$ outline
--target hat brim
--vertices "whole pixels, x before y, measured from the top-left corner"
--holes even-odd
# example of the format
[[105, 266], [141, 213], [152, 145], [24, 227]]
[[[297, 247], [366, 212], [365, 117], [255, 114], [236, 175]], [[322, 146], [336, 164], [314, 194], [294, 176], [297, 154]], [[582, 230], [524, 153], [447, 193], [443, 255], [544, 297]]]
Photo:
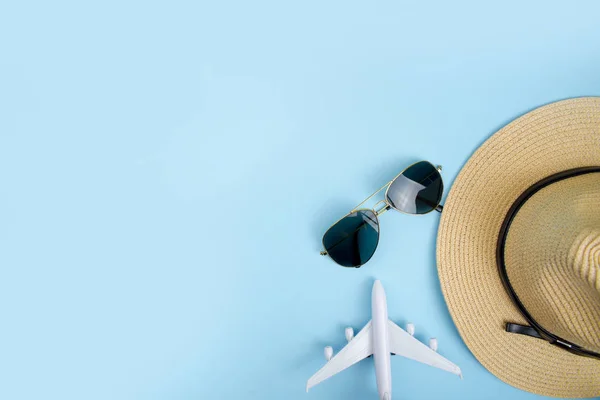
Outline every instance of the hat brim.
[[568, 169], [600, 165], [600, 97], [587, 97], [566, 100], [543, 106], [520, 117], [501, 129], [485, 142], [469, 159], [454, 182], [444, 206], [437, 238], [437, 263], [441, 288], [451, 315], [465, 344], [486, 369], [508, 384], [533, 393], [557, 397], [594, 397], [600, 395], [600, 360], [574, 355], [543, 340], [505, 332], [505, 322], [527, 324], [506, 293], [499, 276], [496, 263], [496, 246], [501, 225], [512, 203], [530, 186], [546, 177]]

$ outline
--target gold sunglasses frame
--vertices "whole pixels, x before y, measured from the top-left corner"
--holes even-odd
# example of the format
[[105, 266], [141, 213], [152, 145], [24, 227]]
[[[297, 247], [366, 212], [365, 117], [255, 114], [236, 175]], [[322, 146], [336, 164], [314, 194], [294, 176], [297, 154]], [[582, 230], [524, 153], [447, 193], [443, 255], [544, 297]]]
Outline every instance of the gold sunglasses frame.
[[[434, 211], [442, 212], [443, 206], [439, 203], [430, 211], [420, 214], [407, 213], [391, 205], [387, 200], [387, 194], [392, 183], [400, 176], [410, 168], [417, 164], [424, 162], [428, 163], [439, 172], [441, 177], [442, 166], [440, 165], [435, 166], [428, 161], [423, 160], [413, 163], [405, 168], [390, 181], [369, 196], [341, 218], [331, 225], [326, 231], [323, 237], [325, 236], [330, 229], [351, 214], [360, 211], [372, 211], [375, 217], [378, 227], [380, 226], [378, 217], [387, 211], [393, 209], [403, 214], [422, 216]], [[387, 187], [383, 199], [377, 202], [371, 209], [367, 208], [360, 208], [363, 204]], [[320, 253], [321, 256], [327, 256], [334, 262], [339, 265], [329, 254], [325, 248]], [[370, 258], [364, 263], [355, 267], [349, 267], [341, 266], [347, 268], [359, 268], [371, 259]], [[380, 203], [383, 203], [383, 207], [376, 209]], [[442, 179], [441, 185], [442, 193], [444, 188]], [[322, 243], [324, 248], [326, 246]]]

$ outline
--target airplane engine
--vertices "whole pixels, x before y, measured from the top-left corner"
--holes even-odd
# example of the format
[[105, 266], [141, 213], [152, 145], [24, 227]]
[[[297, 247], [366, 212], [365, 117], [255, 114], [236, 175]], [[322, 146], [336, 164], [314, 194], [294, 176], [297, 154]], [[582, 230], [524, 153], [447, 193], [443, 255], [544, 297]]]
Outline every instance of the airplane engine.
[[331, 346], [328, 346], [324, 348], [324, 354], [327, 361], [330, 361], [333, 356], [333, 350]]
[[438, 346], [438, 342], [436, 338], [431, 338], [429, 342], [429, 346], [432, 350], [437, 352]]
[[414, 336], [415, 331], [415, 327], [414, 324], [410, 323], [409, 322], [406, 326], [406, 331], [412, 336]]
[[352, 327], [347, 327], [345, 330], [345, 336], [347, 341], [349, 342], [353, 339], [354, 335], [354, 331]]

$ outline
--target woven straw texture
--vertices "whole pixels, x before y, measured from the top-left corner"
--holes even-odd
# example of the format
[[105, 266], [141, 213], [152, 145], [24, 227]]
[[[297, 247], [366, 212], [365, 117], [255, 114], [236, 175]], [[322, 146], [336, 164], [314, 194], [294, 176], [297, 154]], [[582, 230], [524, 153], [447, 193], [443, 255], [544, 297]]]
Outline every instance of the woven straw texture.
[[518, 212], [510, 227], [505, 248], [506, 270], [512, 286], [521, 301], [537, 322], [559, 336], [586, 349], [600, 353], [600, 265], [600, 173], [592, 173], [567, 179], [544, 188], [529, 199]]
[[438, 272], [442, 290], [450, 312], [462, 338], [476, 358], [492, 373], [510, 385], [538, 394], [559, 397], [592, 397], [600, 395], [600, 361], [572, 354], [542, 340], [504, 332], [505, 322], [525, 323], [503, 288], [496, 266], [495, 253], [499, 230], [509, 208], [519, 195], [533, 184], [550, 175], [573, 168], [600, 165], [600, 98], [577, 98], [554, 103], [537, 109], [508, 124], [489, 139], [473, 154], [456, 179], [448, 196], [441, 218], [437, 241]]

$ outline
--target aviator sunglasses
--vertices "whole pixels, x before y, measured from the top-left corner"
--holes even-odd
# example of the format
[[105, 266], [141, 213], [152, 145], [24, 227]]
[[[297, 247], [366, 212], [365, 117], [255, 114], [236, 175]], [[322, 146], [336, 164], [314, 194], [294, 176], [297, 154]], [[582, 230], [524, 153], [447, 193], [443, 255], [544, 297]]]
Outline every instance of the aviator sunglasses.
[[[408, 167], [393, 179], [371, 195], [328, 229], [324, 235], [322, 241], [325, 250], [320, 253], [324, 256], [328, 256], [341, 266], [359, 268], [370, 260], [376, 250], [379, 240], [379, 225], [378, 216], [391, 209], [407, 214], [418, 215], [426, 214], [434, 210], [441, 212], [443, 208], [440, 204], [443, 191], [443, 184], [441, 176], [441, 166], [435, 166], [426, 161], [420, 161]], [[384, 198], [376, 203], [372, 209], [360, 208], [364, 203], [387, 187]]]

